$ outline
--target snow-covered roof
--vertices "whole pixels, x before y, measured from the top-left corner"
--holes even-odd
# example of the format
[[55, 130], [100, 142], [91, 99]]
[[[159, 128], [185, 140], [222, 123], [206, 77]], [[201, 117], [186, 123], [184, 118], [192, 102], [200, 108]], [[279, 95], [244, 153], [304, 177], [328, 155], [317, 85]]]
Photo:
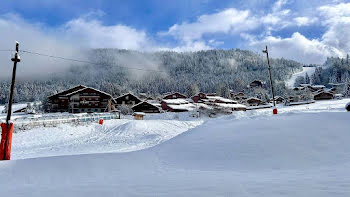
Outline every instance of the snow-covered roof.
[[325, 88], [325, 86], [323, 85], [313, 85], [310, 87], [315, 88]]
[[83, 89], [88, 87], [84, 85], [83, 85], [79, 85], [75, 86], [66, 90], [59, 92], [48, 97], [52, 97], [57, 95], [61, 95], [61, 94], [66, 92], [70, 93], [70, 90], [80, 87], [78, 88]]
[[[225, 103], [236, 103], [238, 102], [230, 99], [229, 99], [218, 96], [207, 96], [207, 98], [208, 100], [206, 101], [212, 102], [213, 102], [217, 100]], [[207, 100], [206, 99], [202, 99], [205, 101]]]
[[261, 101], [262, 103], [262, 100], [258, 98], [253, 97], [249, 97], [251, 98], [246, 99], [246, 101], [253, 100]]
[[300, 84], [301, 87], [307, 87], [311, 86], [311, 84]]
[[145, 115], [147, 114], [143, 112], [135, 112], [134, 111], [133, 116], [138, 115], [146, 116]]
[[111, 94], [105, 92], [91, 87], [85, 87], [85, 88], [77, 90], [77, 91], [67, 94], [66, 96], [74, 95], [75, 94], [88, 89], [91, 89], [98, 92], [102, 94], [104, 94], [111, 97], [113, 101], [114, 100], [115, 101]]
[[176, 110], [184, 110], [191, 111], [195, 109], [196, 108], [194, 104], [188, 103], [187, 104], [183, 104], [177, 105], [178, 104], [173, 105], [171, 104], [167, 106], [169, 107]]
[[217, 103], [214, 105], [224, 108], [241, 108], [246, 109], [246, 106], [241, 104], [233, 104], [221, 103]]
[[168, 104], [175, 104], [180, 105], [181, 104], [185, 104], [189, 103], [189, 101], [185, 99], [181, 99], [180, 98], [176, 99], [163, 99], [164, 102]]
[[182, 96], [187, 97], [187, 96], [178, 92], [174, 92], [172, 93], [168, 93], [163, 96], [164, 99], [165, 97], [177, 94]]
[[203, 103], [196, 103], [196, 106], [199, 108], [209, 109], [213, 109], [213, 107]]
[[135, 97], [139, 100], [141, 101], [142, 100], [135, 95], [131, 93], [126, 93], [122, 95], [115, 98], [116, 99], [117, 99], [121, 98], [127, 95], [130, 95]]
[[133, 108], [144, 103], [146, 103], [157, 108], [159, 107], [151, 103], [146, 101], [143, 101], [139, 103], [134, 105], [134, 106], [131, 107]]

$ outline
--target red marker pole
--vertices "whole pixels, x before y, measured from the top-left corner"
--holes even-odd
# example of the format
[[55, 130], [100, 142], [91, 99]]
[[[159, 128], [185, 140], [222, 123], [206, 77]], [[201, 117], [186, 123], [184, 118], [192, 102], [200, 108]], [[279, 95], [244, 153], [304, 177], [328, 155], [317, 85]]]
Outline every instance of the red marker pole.
[[10, 123], [11, 118], [12, 108], [14, 90], [16, 75], [17, 62], [20, 62], [20, 58], [18, 54], [19, 44], [20, 43], [16, 42], [16, 52], [14, 58], [10, 58], [14, 63], [12, 75], [12, 80], [11, 84], [10, 95], [8, 105], [6, 124], [4, 123], [1, 124], [2, 133], [1, 137], [0, 148], [0, 160], [10, 160], [11, 149], [12, 139], [13, 127], [13, 123]]

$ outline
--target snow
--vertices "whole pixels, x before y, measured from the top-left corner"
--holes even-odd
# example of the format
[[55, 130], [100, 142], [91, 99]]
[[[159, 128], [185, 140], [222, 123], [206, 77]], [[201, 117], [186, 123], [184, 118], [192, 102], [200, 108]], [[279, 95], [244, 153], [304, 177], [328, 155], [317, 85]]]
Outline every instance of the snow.
[[179, 99], [164, 99], [162, 100], [168, 104], [186, 104], [190, 102], [185, 99], [181, 99], [177, 98]]
[[[159, 196], [319, 196], [349, 196], [350, 169], [350, 145], [348, 141], [350, 134], [347, 127], [350, 113], [345, 112], [343, 104], [342, 109], [338, 108], [327, 112], [307, 113], [301, 112], [297, 114], [288, 112], [279, 115], [244, 118], [238, 121], [234, 115], [209, 120], [201, 125], [157, 146], [139, 151], [124, 153], [83, 155], [42, 158], [0, 162], [0, 178], [0, 188], [2, 196]], [[318, 108], [328, 104], [322, 102], [318, 107], [316, 102], [314, 108]], [[126, 126], [118, 131], [133, 130]], [[28, 142], [35, 141], [34, 138], [28, 138]]]
[[220, 107], [227, 108], [241, 108], [245, 109], [248, 107], [242, 104], [235, 104], [221, 103], [216, 103], [214, 104]]
[[106, 120], [102, 126], [97, 123], [83, 124], [79, 125], [67, 124], [63, 124], [57, 127], [51, 128], [36, 128], [24, 131], [20, 131], [14, 134], [13, 138], [12, 155], [13, 159], [18, 159], [44, 157], [62, 155], [99, 153], [114, 152], [125, 152], [143, 149], [159, 144], [202, 123], [202, 120], [190, 121], [168, 120], [138, 120], [119, 119], [115, 120]]
[[[218, 96], [207, 96], [207, 98], [208, 100], [213, 102], [217, 100], [222, 101], [220, 102], [231, 103], [236, 103], [238, 102], [230, 99], [229, 99]], [[205, 100], [207, 99], [203, 99], [201, 100]]]
[[303, 67], [301, 72], [295, 73], [294, 73], [290, 79], [286, 81], [286, 84], [288, 88], [294, 88], [294, 84], [296, 79], [298, 76], [303, 76], [304, 78], [306, 73], [308, 73], [309, 77], [311, 78], [311, 76], [315, 71], [316, 67]]
[[[87, 125], [64, 125], [54, 128], [44, 128], [15, 133], [13, 143], [13, 155], [17, 160], [0, 162], [0, 186], [1, 196], [288, 196], [350, 196], [350, 190], [350, 155], [349, 132], [348, 125], [350, 114], [344, 109], [350, 99], [342, 99], [316, 102], [308, 105], [289, 106], [277, 105], [279, 115], [272, 115], [272, 109], [262, 109], [243, 112], [235, 112], [231, 115], [212, 119], [190, 119], [187, 113], [170, 113], [150, 115], [147, 120], [138, 121], [125, 119], [107, 121], [102, 127], [96, 123]], [[76, 155], [86, 153], [109, 153], [101, 154]], [[46, 156], [73, 155], [75, 156], [46, 157]], [[179, 116], [177, 120], [172, 120], [175, 116]], [[19, 158], [32, 158], [22, 160]]]
[[191, 103], [186, 103], [188, 104], [182, 104], [176, 105], [178, 104], [174, 105], [167, 105], [171, 108], [177, 110], [185, 110], [190, 111], [195, 109], [195, 105]]

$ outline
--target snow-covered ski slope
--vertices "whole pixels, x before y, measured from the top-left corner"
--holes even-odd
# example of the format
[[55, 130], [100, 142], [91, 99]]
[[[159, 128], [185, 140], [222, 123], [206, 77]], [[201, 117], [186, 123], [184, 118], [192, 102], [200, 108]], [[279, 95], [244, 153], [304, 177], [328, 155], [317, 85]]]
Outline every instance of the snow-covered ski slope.
[[315, 72], [315, 68], [317, 67], [303, 67], [301, 72], [294, 73], [290, 79], [286, 81], [286, 86], [289, 88], [293, 88], [294, 86], [295, 81], [298, 76], [303, 76], [304, 78], [307, 72], [310, 77], [311, 77], [311, 75]]
[[111, 120], [105, 121], [103, 126], [96, 123], [90, 123], [82, 125], [63, 124], [57, 127], [47, 128], [37, 128], [25, 131], [16, 132], [13, 138], [12, 159], [19, 159], [55, 156], [62, 155], [83, 154], [134, 151], [154, 146], [190, 129], [201, 124], [203, 120], [190, 121], [168, 120], [147, 120], [141, 121], [123, 119], [119, 120]]
[[156, 146], [138, 151], [119, 153], [95, 154], [39, 158], [0, 162], [0, 186], [1, 196], [250, 196], [272, 196], [305, 196], [329, 197], [350, 196], [350, 135], [349, 128], [350, 113], [344, 111], [344, 106], [348, 100], [326, 101], [309, 105], [309, 109], [298, 106], [299, 110], [292, 111], [290, 107], [280, 108], [280, 115], [270, 116], [271, 109], [254, 111], [255, 116], [247, 116], [242, 113], [209, 120], [194, 128]]

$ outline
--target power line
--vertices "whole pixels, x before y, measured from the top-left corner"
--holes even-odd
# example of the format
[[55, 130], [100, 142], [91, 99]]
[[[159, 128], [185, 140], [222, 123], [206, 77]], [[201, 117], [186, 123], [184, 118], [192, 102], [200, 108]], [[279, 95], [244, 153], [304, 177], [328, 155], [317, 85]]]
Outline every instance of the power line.
[[[76, 62], [89, 64], [94, 65], [101, 65], [100, 63], [90, 62], [90, 61], [74, 59], [70, 58], [63, 57], [51, 55], [35, 52], [24, 50], [20, 50], [20, 52], [25, 53], [31, 54], [34, 55], [42, 56], [51, 58], [60, 59], [62, 60]], [[144, 71], [153, 72], [162, 72], [166, 73], [165, 71], [149, 69], [138, 68], [134, 67], [118, 66], [116, 67], [119, 67], [127, 69], [131, 69]]]

